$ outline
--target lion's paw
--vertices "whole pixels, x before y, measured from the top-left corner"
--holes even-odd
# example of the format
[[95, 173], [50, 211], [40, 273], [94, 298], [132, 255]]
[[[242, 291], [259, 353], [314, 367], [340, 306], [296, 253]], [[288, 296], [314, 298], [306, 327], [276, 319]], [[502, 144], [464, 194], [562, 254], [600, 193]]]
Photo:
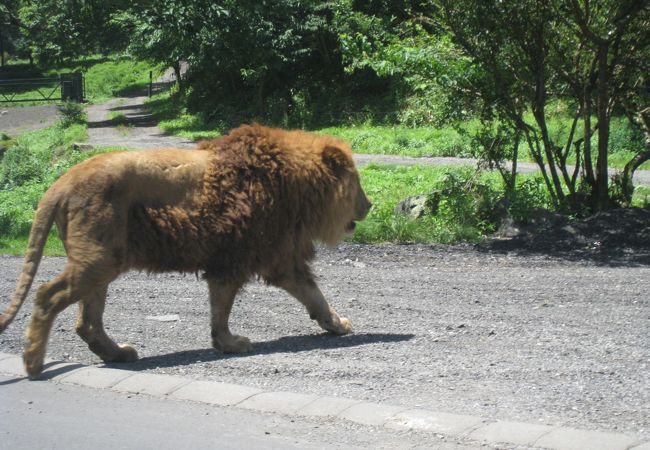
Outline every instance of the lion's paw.
[[247, 337], [235, 335], [232, 335], [226, 338], [213, 339], [213, 345], [216, 349], [220, 350], [225, 353], [243, 353], [248, 352], [252, 350], [252, 346], [251, 342]]
[[337, 334], [341, 335], [348, 334], [352, 332], [352, 325], [350, 320], [344, 317], [340, 317], [340, 322], [337, 328], [334, 332]]
[[348, 318], [342, 317], [340, 319], [340, 326], [341, 332], [340, 330], [339, 334], [348, 334], [352, 332], [353, 331], [351, 322]]
[[136, 350], [131, 346], [127, 344], [118, 344], [119, 350], [117, 350], [113, 353], [109, 354], [103, 354], [100, 356], [104, 362], [116, 363], [120, 363], [133, 362], [138, 360], [138, 354]]
[[122, 362], [132, 362], [137, 361], [139, 357], [136, 349], [131, 346], [127, 344], [119, 344], [120, 350], [119, 356], [117, 361]]
[[344, 317], [336, 317], [329, 323], [319, 322], [320, 326], [327, 331], [335, 334], [340, 335], [348, 334], [352, 332], [352, 325], [350, 320]]
[[26, 353], [23, 359], [25, 370], [30, 380], [38, 379], [43, 370], [43, 358], [35, 357]]

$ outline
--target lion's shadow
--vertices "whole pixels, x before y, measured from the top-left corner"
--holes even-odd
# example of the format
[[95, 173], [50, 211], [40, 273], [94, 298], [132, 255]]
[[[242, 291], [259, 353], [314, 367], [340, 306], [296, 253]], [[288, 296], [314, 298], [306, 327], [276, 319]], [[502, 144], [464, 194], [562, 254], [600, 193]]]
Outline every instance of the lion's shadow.
[[136, 362], [125, 364], [105, 364], [109, 367], [137, 371], [159, 368], [174, 367], [221, 360], [225, 360], [277, 353], [294, 353], [352, 347], [381, 343], [395, 343], [407, 341], [416, 336], [412, 334], [370, 333], [366, 334], [355, 334], [341, 337], [328, 334], [283, 337], [274, 340], [261, 342], [254, 342], [252, 351], [238, 354], [224, 354], [212, 348], [206, 349], [188, 350], [141, 358]]

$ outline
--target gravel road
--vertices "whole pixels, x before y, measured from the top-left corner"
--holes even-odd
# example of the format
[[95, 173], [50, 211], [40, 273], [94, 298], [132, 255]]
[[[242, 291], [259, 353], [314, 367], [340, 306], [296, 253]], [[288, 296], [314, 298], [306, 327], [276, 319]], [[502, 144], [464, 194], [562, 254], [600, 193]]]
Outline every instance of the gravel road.
[[[240, 293], [233, 310], [231, 329], [254, 340], [254, 352], [243, 355], [224, 355], [210, 348], [207, 287], [193, 276], [176, 274], [149, 276], [132, 271], [111, 284], [105, 324], [116, 341], [134, 343], [143, 359], [118, 367], [148, 372], [172, 374], [281, 390], [339, 396], [493, 418], [623, 432], [650, 438], [650, 301], [647, 294], [650, 266], [631, 261], [615, 263], [535, 254], [490, 251], [471, 246], [371, 246], [342, 244], [335, 248], [322, 248], [314, 265], [321, 287], [335, 308], [354, 322], [355, 334], [339, 337], [323, 334], [298, 303], [281, 291], [253, 282]], [[90, 364], [101, 363], [74, 333], [74, 306], [60, 315], [52, 333], [48, 356]], [[31, 304], [29, 300], [11, 327], [0, 336], [0, 352], [20, 353]], [[19, 257], [0, 256], [0, 297], [5, 307], [22, 264]], [[64, 258], [44, 258], [38, 281], [50, 278], [64, 266]]]
[[14, 137], [22, 133], [36, 130], [48, 127], [54, 124], [58, 119], [58, 112], [56, 105], [52, 104], [37, 106], [16, 106], [8, 107], [6, 105], [0, 105], [0, 133], [5, 133], [10, 136]]

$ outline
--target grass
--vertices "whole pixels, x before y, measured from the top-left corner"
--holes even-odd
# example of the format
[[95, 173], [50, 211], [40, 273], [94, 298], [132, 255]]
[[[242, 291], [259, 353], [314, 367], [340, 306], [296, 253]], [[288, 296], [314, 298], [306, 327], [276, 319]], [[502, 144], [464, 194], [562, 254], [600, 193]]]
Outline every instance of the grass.
[[209, 139], [221, 135], [224, 130], [213, 124], [206, 124], [199, 115], [189, 113], [177, 98], [174, 91], [168, 91], [157, 95], [146, 101], [146, 104], [150, 109], [154, 118], [158, 123], [158, 127], [167, 133], [179, 136], [196, 141], [203, 139]]
[[[475, 242], [481, 240], [485, 232], [489, 231], [486, 223], [482, 223], [472, 211], [465, 211], [468, 215], [455, 211], [451, 204], [444, 204], [448, 199], [443, 198], [437, 215], [426, 215], [419, 219], [411, 219], [394, 214], [394, 209], [397, 203], [410, 196], [431, 193], [434, 189], [448, 187], [450, 175], [455, 179], [467, 180], [473, 177], [475, 171], [467, 167], [451, 166], [397, 166], [372, 164], [359, 169], [364, 189], [373, 202], [373, 208], [365, 221], [359, 223], [351, 240], [360, 243], [412, 243], [416, 242], [429, 243], [452, 243], [462, 241]], [[495, 174], [486, 173], [475, 181], [492, 186], [495, 190], [500, 182]]]
[[[85, 124], [76, 124], [65, 127], [59, 124], [45, 129], [20, 135], [8, 149], [0, 161], [0, 253], [21, 254], [25, 249], [35, 210], [42, 195], [52, 183], [72, 166], [96, 154], [114, 150], [109, 148], [97, 149], [91, 152], [85, 152], [74, 148], [73, 143], [83, 141], [87, 138], [87, 128]], [[54, 232], [50, 236], [46, 249], [47, 254], [63, 254], [63, 249]]]
[[[319, 132], [340, 137], [350, 142], [355, 152], [371, 154], [383, 154], [419, 157], [436, 157], [441, 156], [470, 157], [473, 153], [470, 136], [462, 134], [451, 126], [441, 128], [427, 127], [410, 128], [403, 126], [360, 126], [330, 127], [317, 130]], [[470, 132], [475, 126], [475, 122], [465, 123], [465, 128]]]
[[[0, 78], [14, 78], [57, 77], [61, 73], [81, 71], [85, 74], [86, 100], [95, 103], [104, 101], [117, 96], [129, 95], [139, 90], [145, 89], [149, 81], [149, 72], [153, 71], [154, 79], [161, 73], [161, 68], [142, 61], [138, 61], [126, 56], [116, 56], [111, 58], [99, 57], [83, 60], [67, 62], [56, 67], [46, 69], [30, 66], [26, 63], [13, 64], [0, 69]], [[10, 92], [18, 99], [37, 98], [41, 97], [37, 90], [24, 90]], [[5, 107], [26, 106], [43, 104], [43, 101], [33, 102], [11, 103], [0, 101], [0, 106]], [[53, 81], [40, 89], [45, 92], [57, 91], [59, 84]]]

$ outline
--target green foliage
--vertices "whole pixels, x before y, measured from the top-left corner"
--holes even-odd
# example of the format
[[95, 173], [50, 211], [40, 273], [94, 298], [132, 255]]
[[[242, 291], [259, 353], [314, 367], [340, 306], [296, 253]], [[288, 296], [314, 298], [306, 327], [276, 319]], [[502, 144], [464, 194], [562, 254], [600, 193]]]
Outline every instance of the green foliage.
[[113, 59], [95, 64], [88, 68], [85, 73], [86, 83], [86, 96], [89, 101], [98, 102], [117, 96], [127, 95], [138, 90], [144, 90], [149, 82], [149, 72], [153, 71], [156, 78], [160, 73], [160, 68], [144, 61], [137, 61], [132, 58], [126, 57], [118, 57]]
[[351, 12], [347, 17], [339, 17], [340, 30], [339, 35], [346, 71], [350, 73], [360, 69], [369, 68], [379, 76], [399, 80], [394, 86], [404, 99], [400, 107], [398, 122], [412, 126], [428, 124], [443, 125], [467, 116], [468, 111], [458, 104], [458, 99], [454, 94], [454, 87], [460, 80], [468, 77], [473, 71], [473, 64], [452, 43], [447, 34], [432, 33], [422, 22], [422, 16], [395, 23], [391, 20], [374, 15], [370, 16], [360, 12]]
[[10, 148], [0, 162], [0, 236], [11, 237], [26, 235], [29, 231], [34, 212], [40, 198], [50, 184], [70, 167], [88, 155], [73, 149], [71, 144], [76, 141], [85, 140], [87, 127], [77, 124], [64, 129], [59, 125], [43, 130], [21, 135], [17, 140], [15, 145]]
[[[448, 156], [467, 157], [473, 154], [471, 138], [465, 133], [459, 133], [457, 129], [449, 126], [441, 128], [427, 127], [412, 128], [401, 126], [371, 126], [361, 125], [351, 127], [347, 126], [323, 128], [317, 131], [340, 137], [349, 141], [355, 152], [374, 154], [387, 154], [409, 156]], [[476, 125], [469, 121], [465, 126], [465, 130], [471, 130]]]
[[82, 104], [75, 102], [66, 102], [58, 105], [58, 109], [60, 116], [61, 126], [65, 128], [69, 127], [75, 124], [82, 124], [86, 122], [86, 115], [84, 111], [84, 107]]
[[545, 187], [544, 180], [538, 175], [521, 177], [514, 193], [509, 199], [508, 210], [508, 215], [516, 222], [525, 224], [529, 222], [531, 215], [535, 210], [542, 209], [553, 210], [553, 205], [549, 194]]
[[[632, 107], [629, 98], [638, 94], [638, 86], [646, 84], [650, 47], [649, 10], [646, 2], [603, 0], [592, 2], [534, 1], [530, 0], [490, 2], [476, 0], [435, 0], [440, 9], [437, 17], [452, 33], [454, 41], [470, 58], [476, 69], [473, 75], [461, 83], [462, 89], [457, 90], [459, 97], [474, 99], [483, 120], [492, 121], [496, 119], [520, 134], [534, 160], [545, 174], [545, 184], [557, 206], [570, 207], [578, 195], [577, 189], [588, 187], [589, 193], [585, 199], [595, 210], [611, 206], [607, 191], [607, 167], [611, 108], [614, 103], [627, 109], [629, 115], [639, 112], [639, 103]], [[566, 115], [574, 119], [565, 141], [557, 140], [548, 124], [558, 102], [563, 102], [569, 111]], [[579, 153], [573, 161], [586, 163], [576, 169], [577, 177], [571, 176], [575, 169], [568, 163], [571, 151]], [[598, 165], [592, 164], [592, 155], [597, 155]], [[591, 147], [592, 137], [597, 137], [596, 147]]]
[[33, 182], [51, 182], [63, 173], [70, 165], [68, 161], [75, 158], [76, 151], [71, 149], [71, 143], [86, 140], [86, 125], [77, 124], [64, 128], [59, 125], [38, 131], [24, 134], [18, 137], [15, 144], [6, 151], [5, 155], [0, 162], [0, 189], [9, 189]]
[[[352, 240], [356, 242], [367, 243], [392, 242], [397, 243], [439, 243], [476, 242], [494, 230], [502, 218], [508, 215], [518, 222], [526, 223], [537, 208], [552, 209], [552, 203], [542, 180], [536, 175], [522, 175], [509, 203], [504, 202], [506, 192], [501, 178], [495, 173], [477, 173], [472, 167], [444, 166], [437, 167], [369, 165], [359, 169], [364, 189], [373, 202], [373, 207], [367, 219], [359, 223]], [[417, 220], [394, 214], [394, 207], [407, 197], [423, 194], [429, 195], [430, 212]]]
[[74, 0], [21, 0], [14, 20], [18, 23], [28, 45], [30, 54], [34, 56], [43, 64], [49, 64], [85, 55], [123, 49], [127, 41], [127, 33], [119, 22], [111, 20], [112, 15], [123, 2], [108, 2], [101, 0], [86, 0], [82, 2]]

